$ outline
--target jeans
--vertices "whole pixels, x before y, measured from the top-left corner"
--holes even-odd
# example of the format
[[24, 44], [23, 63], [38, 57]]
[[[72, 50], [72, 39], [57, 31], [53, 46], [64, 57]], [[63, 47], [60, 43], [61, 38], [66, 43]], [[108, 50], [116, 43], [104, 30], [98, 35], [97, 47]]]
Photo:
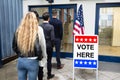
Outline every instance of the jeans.
[[[18, 72], [18, 80], [33, 80], [37, 80], [37, 78], [39, 66], [38, 60], [34, 59], [20, 58], [18, 58], [18, 62], [17, 66]], [[28, 79], [27, 78], [28, 76]]]
[[55, 43], [56, 55], [57, 67], [61, 66], [60, 55], [61, 42], [62, 41], [58, 38], [56, 38], [55, 41]]

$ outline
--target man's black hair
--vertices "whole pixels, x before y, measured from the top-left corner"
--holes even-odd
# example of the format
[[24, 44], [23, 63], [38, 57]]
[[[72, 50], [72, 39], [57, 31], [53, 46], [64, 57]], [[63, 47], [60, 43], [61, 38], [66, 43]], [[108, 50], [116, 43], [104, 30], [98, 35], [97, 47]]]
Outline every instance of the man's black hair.
[[50, 16], [48, 12], [45, 12], [45, 14], [44, 12], [42, 16], [43, 20], [47, 21], [48, 20]]

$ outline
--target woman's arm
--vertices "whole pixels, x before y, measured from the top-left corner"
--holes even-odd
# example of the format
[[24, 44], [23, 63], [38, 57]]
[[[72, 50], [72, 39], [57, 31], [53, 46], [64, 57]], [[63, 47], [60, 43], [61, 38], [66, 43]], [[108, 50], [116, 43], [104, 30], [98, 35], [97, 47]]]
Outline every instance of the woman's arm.
[[17, 35], [15, 31], [12, 43], [12, 48], [14, 52], [18, 55], [20, 54], [20, 52], [17, 45]]
[[39, 42], [40, 43], [42, 52], [43, 58], [47, 58], [46, 53], [46, 43], [44, 35], [43, 29], [39, 26], [38, 30]]

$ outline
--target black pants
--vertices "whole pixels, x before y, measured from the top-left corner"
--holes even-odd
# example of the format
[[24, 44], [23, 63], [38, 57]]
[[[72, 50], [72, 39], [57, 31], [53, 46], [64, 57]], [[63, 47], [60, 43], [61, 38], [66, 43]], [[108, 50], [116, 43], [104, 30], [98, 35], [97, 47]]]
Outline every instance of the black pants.
[[38, 78], [38, 80], [43, 80], [43, 67], [41, 67], [39, 66]]
[[[52, 67], [52, 63], [51, 62], [52, 58], [53, 48], [52, 47], [50, 48], [51, 47], [47, 48], [47, 75], [50, 76], [51, 75]], [[38, 78], [38, 80], [43, 80], [43, 67], [39, 67]]]
[[62, 41], [58, 38], [56, 38], [55, 41], [55, 43], [56, 55], [57, 67], [61, 66], [60, 55], [61, 42]]
[[50, 76], [51, 75], [52, 67], [52, 62], [51, 64], [52, 57], [53, 49], [54, 48], [50, 47], [48, 48], [47, 49], [47, 75]]

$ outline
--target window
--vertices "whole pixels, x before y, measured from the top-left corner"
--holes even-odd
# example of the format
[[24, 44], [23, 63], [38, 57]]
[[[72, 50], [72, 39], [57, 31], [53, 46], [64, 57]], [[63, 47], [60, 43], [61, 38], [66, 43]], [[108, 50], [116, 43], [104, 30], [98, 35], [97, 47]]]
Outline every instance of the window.
[[120, 13], [119, 15], [120, 11], [120, 3], [97, 3], [96, 6], [96, 19], [95, 34], [98, 34], [99, 38], [99, 55], [112, 56], [118, 56], [116, 57], [120, 56], [119, 52], [120, 48], [120, 36], [119, 38], [120, 32]]

